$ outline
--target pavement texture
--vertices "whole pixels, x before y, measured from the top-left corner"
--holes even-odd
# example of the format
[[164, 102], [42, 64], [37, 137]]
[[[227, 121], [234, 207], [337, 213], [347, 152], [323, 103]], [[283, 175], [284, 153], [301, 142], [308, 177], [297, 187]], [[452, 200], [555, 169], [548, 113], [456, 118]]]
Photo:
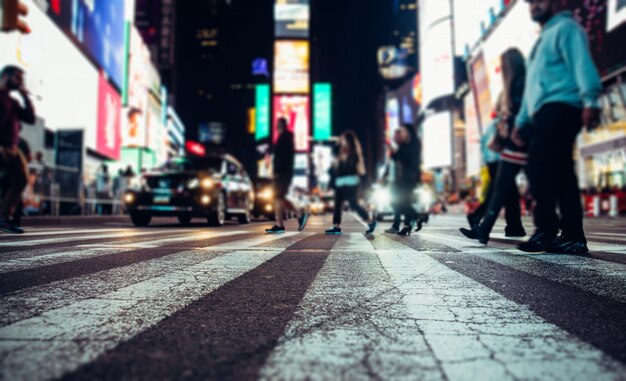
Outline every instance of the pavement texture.
[[200, 223], [183, 226], [170, 219], [158, 219], [148, 228], [135, 228], [124, 218], [107, 218], [76, 222], [31, 223], [23, 236], [0, 235], [0, 380], [531, 380], [626, 380], [626, 227], [621, 220], [587, 220], [586, 227], [591, 253], [585, 256], [520, 253], [514, 246], [521, 241], [504, 238], [502, 225], [496, 225], [489, 247], [464, 238], [457, 230], [465, 224], [463, 216], [434, 216], [422, 231], [405, 238], [382, 233], [387, 224], [381, 223], [375, 235], [364, 235], [365, 227], [347, 214], [341, 236], [325, 236], [322, 231], [330, 225], [330, 216], [312, 217], [306, 231], [297, 233], [295, 220], [288, 222], [286, 234], [264, 235], [268, 222], [210, 228]]

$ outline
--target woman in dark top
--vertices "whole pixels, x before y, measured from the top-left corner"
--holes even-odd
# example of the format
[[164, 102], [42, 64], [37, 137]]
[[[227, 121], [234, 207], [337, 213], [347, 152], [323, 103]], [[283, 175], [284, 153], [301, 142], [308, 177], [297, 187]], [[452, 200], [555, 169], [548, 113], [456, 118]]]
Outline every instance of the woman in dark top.
[[328, 235], [341, 234], [341, 221], [343, 204], [347, 201], [352, 209], [368, 224], [368, 229], [365, 234], [372, 234], [376, 226], [376, 221], [370, 218], [369, 214], [358, 202], [358, 192], [361, 179], [366, 174], [364, 161], [361, 146], [357, 136], [353, 131], [347, 131], [340, 135], [340, 148], [338, 157], [333, 167], [333, 171], [335, 199], [333, 222], [333, 227], [325, 231]]
[[526, 234], [521, 221], [520, 196], [516, 181], [517, 174], [526, 166], [527, 154], [526, 148], [517, 146], [510, 138], [514, 127], [514, 120], [521, 107], [526, 74], [525, 63], [522, 53], [517, 49], [512, 48], [504, 52], [501, 57], [501, 63], [504, 89], [501, 105], [498, 111], [498, 135], [491, 146], [501, 152], [501, 162], [494, 181], [495, 186], [493, 196], [490, 201], [487, 212], [479, 225], [473, 225], [470, 229], [460, 228], [461, 233], [472, 239], [476, 239], [485, 245], [489, 240], [489, 236], [502, 207], [506, 204], [507, 212], [512, 217], [508, 219], [505, 234], [509, 237], [521, 237]]
[[419, 142], [415, 129], [410, 125], [405, 125], [400, 127], [398, 132], [395, 136], [397, 148], [390, 147], [392, 153], [391, 157], [395, 162], [396, 173], [394, 187], [396, 195], [396, 205], [398, 212], [404, 216], [404, 226], [397, 234], [405, 236], [411, 235], [410, 234], [417, 222], [418, 218], [418, 214], [412, 205], [414, 191], [419, 182], [421, 177], [420, 164], [420, 152], [421, 148]]

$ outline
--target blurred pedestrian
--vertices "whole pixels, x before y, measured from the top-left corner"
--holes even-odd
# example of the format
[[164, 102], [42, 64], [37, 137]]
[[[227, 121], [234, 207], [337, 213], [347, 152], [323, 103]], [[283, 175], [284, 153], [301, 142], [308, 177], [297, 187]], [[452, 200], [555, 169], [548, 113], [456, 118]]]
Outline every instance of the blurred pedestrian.
[[124, 172], [120, 167], [117, 174], [113, 179], [112, 194], [113, 192], [113, 214], [122, 214], [122, 195], [126, 189], [126, 180], [124, 176]]
[[[395, 182], [396, 176], [395, 169], [396, 167], [391, 159], [391, 150], [389, 150], [390, 154], [389, 156], [389, 160], [385, 168], [382, 180], [383, 185], [389, 189], [390, 201], [390, 205], [392, 209], [393, 213], [393, 221], [391, 226], [383, 232], [390, 234], [396, 234], [400, 231], [400, 227], [402, 216], [398, 208], [395, 189], [396, 181]], [[394, 136], [393, 138], [395, 143], [400, 132], [399, 128], [394, 131]]]
[[[2, 165], [2, 171], [9, 180], [4, 188], [0, 209], [0, 230], [10, 233], [19, 234], [23, 233], [23, 229], [13, 223], [10, 219], [21, 197], [23, 191], [27, 184], [28, 178], [27, 164], [24, 156], [18, 148], [19, 134], [21, 127], [21, 121], [30, 124], [35, 124], [35, 111], [24, 83], [24, 71], [16, 66], [5, 66], [0, 73], [0, 153]], [[22, 98], [23, 106], [11, 96], [12, 91], [17, 91]]]
[[110, 215], [112, 211], [111, 198], [111, 180], [110, 176], [108, 172], [108, 166], [103, 163], [100, 168], [96, 176], [96, 192], [97, 204], [96, 209], [99, 215]]
[[345, 202], [348, 202], [351, 208], [367, 223], [368, 227], [365, 234], [372, 234], [376, 227], [376, 221], [370, 217], [367, 211], [359, 204], [358, 199], [359, 186], [361, 183], [361, 178], [366, 175], [365, 164], [359, 139], [354, 131], [346, 131], [340, 135], [340, 144], [338, 156], [334, 164], [333, 171], [335, 200], [334, 204], [333, 227], [324, 232], [329, 235], [342, 234], [341, 230], [342, 210]]
[[266, 232], [272, 234], [279, 234], [285, 232], [284, 221], [286, 211], [293, 211], [298, 217], [299, 231], [303, 231], [308, 220], [308, 213], [296, 207], [286, 198], [293, 178], [294, 170], [295, 153], [294, 136], [287, 128], [288, 124], [287, 119], [280, 117], [277, 122], [277, 128], [279, 135], [278, 139], [274, 148], [273, 169], [274, 176], [273, 180], [274, 198], [274, 206], [276, 223], [272, 228], [266, 229]]
[[[25, 207], [24, 192], [21, 192], [20, 196], [16, 206], [14, 210], [11, 222], [16, 226], [20, 227], [21, 225], [22, 217], [24, 214]], [[32, 160], [32, 155], [31, 151], [30, 146], [26, 140], [20, 137], [18, 143], [18, 148], [24, 157], [28, 165]], [[27, 179], [27, 188], [28, 186], [28, 177]]]
[[[520, 250], [528, 252], [545, 251], [572, 254], [583, 254], [589, 252], [582, 224], [583, 215], [581, 197], [573, 159], [573, 150], [576, 138], [584, 125], [590, 131], [598, 125], [600, 115], [599, 98], [602, 88], [598, 72], [591, 56], [588, 39], [584, 30], [574, 19], [570, 11], [557, 11], [558, 4], [557, 0], [532, 0], [529, 5], [532, 19], [542, 25], [541, 34], [531, 53], [528, 63], [526, 84], [522, 108], [516, 119], [516, 128], [513, 133], [513, 140], [519, 145], [529, 144], [528, 171], [531, 191], [536, 201], [534, 216], [536, 231], [529, 241], [518, 246]], [[560, 219], [556, 212], [558, 204]], [[561, 235], [556, 238], [560, 227]]]
[[477, 239], [484, 244], [488, 243], [490, 233], [500, 213], [501, 208], [505, 206], [507, 223], [504, 234], [508, 237], [522, 237], [526, 235], [521, 219], [520, 195], [516, 182], [516, 177], [526, 164], [527, 156], [525, 147], [518, 147], [511, 139], [511, 134], [514, 127], [514, 120], [521, 107], [526, 73], [523, 54], [517, 49], [509, 49], [500, 56], [504, 89], [498, 111], [497, 122], [497, 133], [494, 137], [494, 145], [498, 147], [501, 152], [501, 157], [496, 176], [492, 180], [492, 192], [485, 215], [480, 224], [471, 225], [470, 229], [460, 228], [461, 233], [472, 239]]
[[403, 236], [408, 236], [417, 225], [419, 216], [413, 205], [414, 193], [415, 189], [420, 181], [421, 175], [419, 166], [420, 164], [420, 144], [415, 130], [412, 126], [407, 124], [398, 129], [398, 133], [394, 136], [397, 147], [390, 146], [392, 152], [391, 156], [395, 163], [396, 171], [395, 180], [393, 188], [395, 194], [397, 211], [404, 216], [404, 226], [397, 234]]

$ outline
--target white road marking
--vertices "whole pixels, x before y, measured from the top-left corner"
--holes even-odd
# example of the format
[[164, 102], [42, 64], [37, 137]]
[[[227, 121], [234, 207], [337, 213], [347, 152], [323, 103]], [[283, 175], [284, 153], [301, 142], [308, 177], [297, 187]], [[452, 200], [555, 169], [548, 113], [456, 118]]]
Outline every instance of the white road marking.
[[[57, 236], [60, 235], [69, 235], [89, 233], [115, 232], [126, 232], [135, 231], [138, 229], [126, 228], [122, 229], [120, 228], [98, 229], [98, 228], [78, 230], [79, 229], [65, 228], [60, 229], [47, 231], [40, 231], [32, 232], [28, 231], [23, 235], [18, 237], [26, 238], [38, 236], [53, 235]], [[16, 237], [15, 235], [10, 237]]]
[[339, 236], [339, 238], [333, 247], [333, 250], [360, 251], [373, 250], [373, 246], [367, 238], [363, 233], [344, 233], [343, 235]]
[[539, 317], [525, 306], [514, 303], [485, 286], [450, 269], [427, 255], [407, 247], [403, 250], [379, 250], [374, 253], [364, 250], [358, 255], [333, 251], [303, 299], [278, 344], [261, 371], [261, 380], [284, 379], [441, 379], [458, 380], [481, 379], [505, 380], [526, 379], [577, 380], [611, 380], [626, 372], [625, 367], [600, 351]]
[[261, 234], [257, 237], [252, 238], [238, 241], [234, 242], [230, 242], [209, 247], [205, 248], [205, 250], [215, 251], [234, 250], [240, 250], [245, 249], [251, 246], [259, 245], [284, 238], [293, 237], [291, 236], [302, 235], [304, 239], [309, 234], [304, 234], [300, 232], [288, 232], [281, 234]]
[[[25, 247], [59, 243], [78, 242], [91, 239], [103, 239], [107, 238], [116, 239], [130, 238], [148, 235], [157, 235], [163, 232], [153, 231], [145, 231], [129, 230], [122, 233], [85, 235], [76, 237], [67, 237], [61, 238], [55, 237], [43, 239], [30, 240], [6, 242], [0, 242], [0, 247]], [[176, 230], [174, 231], [168, 231], [169, 234], [184, 232], [184, 230]]]
[[[450, 238], [444, 235], [427, 233], [421, 237], [426, 240], [446, 245], [461, 252], [479, 256], [508, 267], [550, 280], [622, 302], [626, 302], [626, 264], [614, 263], [582, 256], [578, 256], [551, 254], [531, 254], [522, 252], [518, 250], [510, 250], [504, 251], [498, 248], [486, 246], [482, 248], [475, 248], [476, 241], [465, 240], [465, 242]], [[554, 264], [559, 266], [544, 266], [542, 262]]]
[[64, 307], [47, 311], [37, 316], [0, 328], [0, 378], [15, 380], [44, 380], [56, 378], [96, 359], [99, 355], [145, 330], [189, 304], [278, 255], [281, 251], [265, 250], [248, 250], [228, 253], [194, 265], [124, 287], [118, 290], [80, 301]]
[[75, 246], [80, 250], [68, 250], [64, 248], [55, 249], [51, 254], [49, 251], [43, 250], [41, 255], [36, 255], [29, 257], [0, 261], [0, 274], [13, 271], [25, 270], [45, 266], [113, 254], [120, 254], [128, 251], [145, 248], [156, 248], [165, 244], [169, 244], [177, 242], [188, 242], [192, 246], [196, 240], [200, 240], [238, 235], [248, 233], [248, 231], [234, 231], [220, 232], [212, 231], [210, 232], [189, 234], [187, 235], [148, 241], [149, 242], [135, 242], [127, 244], [102, 244], [80, 245]]

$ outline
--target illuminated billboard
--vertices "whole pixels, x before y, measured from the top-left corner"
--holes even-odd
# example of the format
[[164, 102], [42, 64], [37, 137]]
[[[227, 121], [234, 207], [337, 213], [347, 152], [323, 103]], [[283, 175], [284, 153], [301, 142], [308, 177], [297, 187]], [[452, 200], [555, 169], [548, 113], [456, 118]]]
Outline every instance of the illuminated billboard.
[[464, 101], [465, 118], [466, 132], [465, 136], [466, 148], [466, 175], [469, 177], [478, 176], [480, 172], [481, 162], [480, 141], [481, 137], [480, 128], [473, 94], [470, 93], [465, 96]]
[[607, 21], [607, 32], [610, 32], [614, 30], [619, 26], [626, 22], [626, 1], [622, 0], [608, 0]]
[[121, 97], [101, 73], [99, 80], [98, 92], [97, 127], [97, 133], [96, 148], [97, 152], [111, 159], [118, 160], [120, 156], [121, 142], [120, 136], [121, 122]]
[[484, 57], [482, 53], [481, 53], [470, 62], [470, 82], [473, 93], [475, 97], [475, 102], [477, 109], [477, 115], [482, 132], [491, 119], [491, 115], [494, 108], [494, 104], [492, 100], [489, 83], [489, 79]]
[[255, 90], [256, 100], [256, 124], [255, 139], [258, 140], [264, 139], [269, 137], [270, 133], [270, 85], [257, 85]]
[[503, 82], [502, 78], [500, 57], [508, 48], [516, 48], [520, 50], [525, 57], [528, 57], [540, 33], [540, 26], [532, 21], [529, 15], [528, 3], [523, 2], [517, 2], [502, 20], [485, 41], [482, 50], [485, 62], [492, 104], [495, 104], [499, 95], [503, 88]]
[[274, 82], [274, 93], [287, 93], [308, 94], [310, 90], [309, 77], [309, 41], [291, 41], [281, 40], [275, 42], [275, 59]]
[[332, 88], [331, 84], [325, 83], [319, 83], [314, 85], [313, 99], [314, 99], [313, 112], [314, 140], [328, 140], [332, 135]]
[[148, 96], [147, 90], [148, 86], [148, 82], [147, 69], [150, 65], [150, 53], [142, 38], [136, 28], [132, 27], [130, 33], [129, 75], [128, 82], [128, 97], [127, 106], [124, 110], [122, 133], [122, 145], [125, 147], [145, 147], [147, 144], [146, 119]]
[[122, 87], [124, 78], [125, 10], [124, 0], [95, 1], [91, 0], [48, 0], [48, 15], [60, 28], [102, 68], [117, 86]]
[[454, 78], [452, 48], [452, 32], [450, 10], [450, 5], [449, 1], [431, 0], [421, 0], [420, 5], [420, 63], [423, 97], [423, 103], [427, 108], [434, 99], [454, 94]]
[[426, 118], [423, 124], [423, 140], [422, 144], [423, 156], [423, 164], [426, 169], [431, 169], [435, 168], [448, 167], [452, 165], [452, 137], [451, 116], [450, 112], [441, 112]]
[[301, 152], [309, 150], [310, 125], [309, 120], [309, 96], [274, 96], [273, 141], [275, 144], [278, 138], [277, 123], [278, 119], [282, 117], [286, 118], [288, 122], [288, 130], [294, 133], [295, 145], [295, 150]]
[[275, 33], [276, 37], [299, 38], [308, 38], [309, 34], [309, 30], [310, 10], [308, 1], [300, 1], [296, 2], [277, 2], [274, 9], [275, 29]]

